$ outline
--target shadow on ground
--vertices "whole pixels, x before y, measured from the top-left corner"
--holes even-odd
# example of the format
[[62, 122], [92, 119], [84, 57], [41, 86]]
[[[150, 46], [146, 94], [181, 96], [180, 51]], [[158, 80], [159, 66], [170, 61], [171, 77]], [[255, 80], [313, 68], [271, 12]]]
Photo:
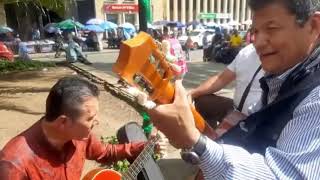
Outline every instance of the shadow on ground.
[[30, 110], [23, 106], [18, 106], [12, 103], [8, 102], [0, 102], [0, 109], [3, 110], [14, 111], [27, 114], [36, 115], [40, 115], [44, 113], [42, 112], [37, 112]]
[[197, 173], [198, 169], [196, 166], [193, 166], [184, 162], [183, 160], [179, 159], [162, 159], [158, 161], [158, 164], [160, 168], [165, 179], [166, 180], [191, 180], [193, 176]]
[[10, 86], [0, 86], [0, 94], [8, 94], [25, 93], [34, 93], [49, 92], [50, 90], [50, 88], [46, 87], [42, 88], [28, 87], [24, 87], [14, 86], [16, 87]]

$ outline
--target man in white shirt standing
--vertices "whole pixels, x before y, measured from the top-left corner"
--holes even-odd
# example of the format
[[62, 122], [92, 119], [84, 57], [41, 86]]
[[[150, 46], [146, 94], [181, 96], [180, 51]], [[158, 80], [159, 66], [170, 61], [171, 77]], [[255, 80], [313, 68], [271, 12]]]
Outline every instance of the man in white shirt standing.
[[[190, 91], [189, 94], [191, 97], [195, 99], [195, 105], [197, 109], [203, 117], [207, 120], [210, 125], [214, 127], [217, 121], [221, 121], [226, 114], [235, 107], [238, 108], [242, 97], [246, 88], [253, 78], [251, 87], [249, 88], [249, 92], [242, 105], [241, 112], [247, 115], [249, 114], [248, 109], [249, 107], [259, 101], [262, 91], [260, 87], [259, 80], [264, 74], [263, 70], [259, 70], [260, 64], [259, 58], [253, 45], [251, 44], [241, 50], [234, 60], [231, 64], [227, 66], [223, 72], [217, 75], [211, 77], [206, 81], [196, 88]], [[214, 93], [219, 91], [225, 87], [233, 81], [235, 81], [235, 87], [234, 96], [233, 100], [229, 98], [216, 95]], [[257, 70], [258, 72], [254, 78], [253, 77]]]

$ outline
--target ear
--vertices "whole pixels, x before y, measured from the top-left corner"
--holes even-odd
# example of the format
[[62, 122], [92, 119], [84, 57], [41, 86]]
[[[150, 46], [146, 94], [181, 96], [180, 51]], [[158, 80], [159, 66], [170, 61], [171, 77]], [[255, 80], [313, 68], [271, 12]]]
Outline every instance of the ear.
[[55, 127], [59, 129], [63, 129], [68, 126], [69, 122], [70, 124], [71, 119], [65, 115], [60, 115], [54, 122]]
[[312, 19], [310, 19], [311, 27], [311, 32], [310, 32], [316, 41], [317, 38], [319, 41], [320, 37], [320, 11], [317, 11], [319, 12], [315, 12], [310, 18]]

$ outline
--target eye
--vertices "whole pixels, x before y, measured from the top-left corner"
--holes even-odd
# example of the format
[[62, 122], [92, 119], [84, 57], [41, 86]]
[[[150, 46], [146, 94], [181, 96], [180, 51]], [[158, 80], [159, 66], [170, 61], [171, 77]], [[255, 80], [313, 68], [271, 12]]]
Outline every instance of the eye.
[[87, 121], [93, 121], [95, 119], [96, 115], [93, 116], [87, 119]]

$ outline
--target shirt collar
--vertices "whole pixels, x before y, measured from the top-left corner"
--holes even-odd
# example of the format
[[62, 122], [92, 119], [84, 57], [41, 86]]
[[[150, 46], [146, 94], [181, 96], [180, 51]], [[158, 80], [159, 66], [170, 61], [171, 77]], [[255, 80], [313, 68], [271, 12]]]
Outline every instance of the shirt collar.
[[34, 124], [33, 129], [32, 127], [33, 130], [29, 132], [31, 136], [35, 140], [33, 140], [35, 147], [38, 147], [43, 152], [45, 152], [51, 155], [51, 156], [55, 156], [57, 161], [63, 161], [67, 153], [68, 155], [70, 152], [74, 152], [76, 148], [75, 142], [73, 141], [67, 142], [64, 146], [63, 150], [57, 150], [48, 140], [42, 129], [41, 122], [45, 120], [43, 118], [38, 121], [38, 122]]
[[289, 69], [283, 73], [279, 75], [276, 75], [265, 73], [265, 77], [266, 81], [268, 81], [272, 79], [275, 80], [275, 79], [279, 81], [283, 81], [282, 82], [286, 80], [286, 79], [292, 71], [298, 67], [301, 63], [301, 62], [297, 64], [293, 67]]

